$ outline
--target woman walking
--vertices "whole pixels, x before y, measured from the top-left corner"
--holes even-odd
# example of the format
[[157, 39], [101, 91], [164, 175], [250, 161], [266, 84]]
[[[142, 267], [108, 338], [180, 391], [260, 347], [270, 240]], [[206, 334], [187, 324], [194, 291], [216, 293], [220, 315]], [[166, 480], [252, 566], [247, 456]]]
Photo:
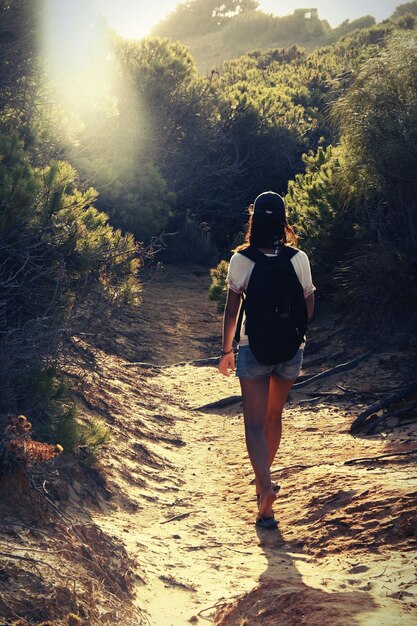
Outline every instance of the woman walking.
[[[287, 222], [283, 199], [276, 192], [268, 191], [259, 195], [251, 207], [246, 242], [236, 250], [230, 261], [228, 276], [228, 294], [224, 314], [222, 351], [219, 364], [219, 371], [228, 377], [235, 368], [233, 342], [236, 332], [239, 344], [236, 374], [239, 378], [242, 392], [246, 445], [255, 476], [258, 511], [256, 526], [273, 529], [277, 524], [273, 511], [273, 504], [279, 487], [271, 483], [270, 469], [280, 445], [282, 426], [282, 412], [290, 390], [301, 369], [306, 325], [313, 315], [315, 287], [312, 282], [309, 260], [305, 253], [295, 248], [296, 236]], [[242, 293], [247, 295], [237, 322], [242, 300]]]

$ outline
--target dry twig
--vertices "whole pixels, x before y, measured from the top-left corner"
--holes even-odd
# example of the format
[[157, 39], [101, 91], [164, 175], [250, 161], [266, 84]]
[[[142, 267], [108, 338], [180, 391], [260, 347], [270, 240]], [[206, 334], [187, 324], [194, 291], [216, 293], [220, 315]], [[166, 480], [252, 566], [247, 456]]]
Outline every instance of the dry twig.
[[377, 462], [377, 461], [391, 458], [396, 457], [400, 457], [412, 455], [417, 454], [417, 448], [412, 450], [406, 451], [386, 453], [375, 457], [370, 457], [356, 458], [348, 460], [343, 463], [345, 465], [352, 465], [371, 462]]
[[187, 513], [181, 514], [170, 518], [161, 522], [161, 524], [165, 524], [170, 522], [183, 519], [191, 515], [191, 511]]
[[353, 422], [350, 428], [351, 433], [357, 432], [366, 421], [369, 416], [394, 403], [405, 399], [417, 392], [417, 383], [413, 383], [404, 387], [395, 393], [379, 401], [374, 403], [364, 410], [359, 415]]
[[293, 384], [293, 389], [298, 389], [317, 381], [329, 376], [343, 372], [352, 368], [356, 366], [360, 362], [372, 354], [372, 350], [371, 350], [361, 355], [352, 360], [345, 363], [341, 364], [317, 374], [307, 379], [297, 383]]

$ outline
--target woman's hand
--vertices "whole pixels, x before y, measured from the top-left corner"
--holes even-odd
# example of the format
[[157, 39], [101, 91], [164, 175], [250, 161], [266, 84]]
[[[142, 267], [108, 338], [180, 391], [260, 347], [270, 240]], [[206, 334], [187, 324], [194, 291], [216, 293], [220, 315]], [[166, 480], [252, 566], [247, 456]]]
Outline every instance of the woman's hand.
[[218, 369], [220, 373], [228, 377], [229, 377], [231, 372], [235, 371], [235, 357], [233, 351], [229, 352], [231, 353], [221, 355], [219, 360]]
[[233, 351], [233, 340], [235, 332], [236, 322], [237, 317], [241, 303], [241, 295], [229, 289], [226, 303], [223, 323], [222, 344], [222, 352], [219, 360], [218, 369], [224, 375], [228, 377], [231, 371], [235, 371], [235, 359]]

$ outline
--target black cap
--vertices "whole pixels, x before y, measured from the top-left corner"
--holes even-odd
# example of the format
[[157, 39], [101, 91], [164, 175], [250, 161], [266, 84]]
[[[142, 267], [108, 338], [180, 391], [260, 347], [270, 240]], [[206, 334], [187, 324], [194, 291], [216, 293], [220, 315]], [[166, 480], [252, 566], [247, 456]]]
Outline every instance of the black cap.
[[272, 191], [268, 191], [262, 193], [258, 195], [254, 202], [253, 206], [253, 210], [254, 214], [266, 214], [275, 215], [281, 218], [284, 223], [286, 220], [285, 209], [285, 205], [282, 197], [278, 194]]

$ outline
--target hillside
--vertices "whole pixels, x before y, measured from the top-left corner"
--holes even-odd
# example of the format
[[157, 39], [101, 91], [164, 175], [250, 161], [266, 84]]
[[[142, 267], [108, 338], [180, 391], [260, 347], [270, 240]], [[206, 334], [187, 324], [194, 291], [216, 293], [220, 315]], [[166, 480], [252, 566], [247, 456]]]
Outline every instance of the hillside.
[[[376, 349], [355, 367], [292, 392], [284, 421], [283, 447], [272, 473], [282, 486], [275, 510], [279, 523], [278, 531], [256, 531], [253, 524], [256, 507], [250, 467], [245, 451], [241, 403], [222, 408], [203, 406], [239, 393], [237, 379], [224, 380], [212, 365], [175, 363], [212, 356], [217, 350], [220, 318], [206, 298], [208, 277], [200, 268], [177, 270], [170, 268], [152, 277], [144, 284], [143, 303], [136, 315], [121, 316], [99, 348], [82, 343], [94, 354], [97, 374], [86, 375], [80, 398], [86, 415], [101, 417], [113, 433], [97, 472], [78, 473], [59, 459], [43, 479], [48, 498], [32, 488], [7, 513], [7, 525], [0, 526], [3, 553], [0, 614], [8, 625], [18, 616], [26, 618], [31, 626], [47, 618], [62, 623], [180, 626], [203, 623], [232, 626], [277, 624], [278, 613], [286, 625], [373, 626], [380, 624], [410, 626], [415, 623], [417, 588], [415, 569], [417, 482], [413, 468], [417, 426], [394, 419], [371, 435], [352, 437], [348, 432], [351, 423], [364, 407], [402, 385], [412, 354]], [[345, 327], [343, 316], [319, 308], [306, 351], [304, 374], [313, 374], [365, 353], [370, 346]], [[70, 610], [81, 618], [79, 622], [63, 622], [63, 618]], [[37, 502], [42, 514], [28, 508], [27, 499]], [[31, 554], [26, 563], [19, 556]]]
[[[265, 51], [271, 48], [286, 48], [295, 45], [304, 47], [310, 50], [333, 43], [350, 32], [375, 25], [375, 18], [368, 15], [352, 21], [347, 20], [333, 29], [326, 20], [321, 19], [316, 8], [298, 9], [288, 16], [276, 17], [258, 10], [244, 9], [233, 15], [226, 14], [222, 18], [208, 17], [205, 1], [194, 0], [194, 2], [178, 6], [176, 10], [153, 28], [153, 35], [165, 37], [180, 41], [188, 46], [200, 72], [205, 74], [220, 67], [226, 59], [234, 59], [255, 50]], [[213, 7], [219, 3], [213, 2]]]

